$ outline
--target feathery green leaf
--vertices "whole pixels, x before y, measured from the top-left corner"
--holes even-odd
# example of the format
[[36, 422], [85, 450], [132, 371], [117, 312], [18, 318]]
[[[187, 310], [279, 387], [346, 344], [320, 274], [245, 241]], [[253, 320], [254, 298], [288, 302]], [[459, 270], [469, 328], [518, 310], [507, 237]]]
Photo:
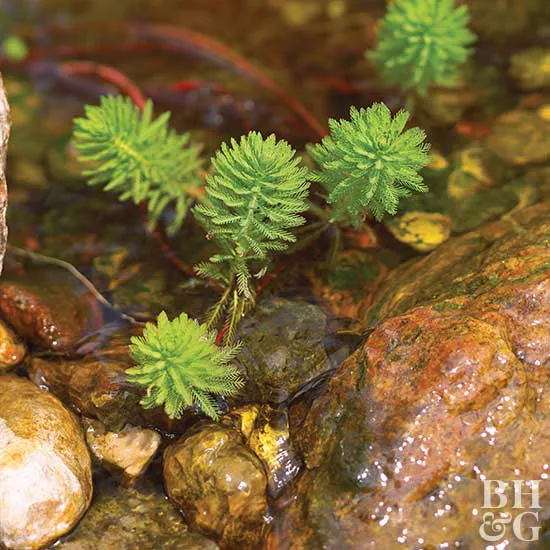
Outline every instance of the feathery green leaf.
[[230, 146], [224, 143], [212, 160], [212, 172], [207, 178], [205, 201], [194, 208], [194, 213], [205, 229], [209, 238], [213, 238], [219, 244], [220, 252], [209, 261], [217, 267], [201, 265], [198, 271], [212, 276], [218, 274], [220, 279], [236, 280], [239, 293], [246, 296], [252, 292], [249, 283], [253, 266], [258, 272], [266, 266], [273, 252], [283, 250], [296, 239], [291, 230], [306, 222], [301, 215], [307, 208], [306, 203], [309, 187], [308, 170], [300, 165], [301, 160], [295, 157], [295, 152], [286, 141], [276, 141], [274, 134], [265, 139], [257, 132], [251, 132], [238, 142], [232, 138]]
[[388, 83], [398, 85], [405, 90], [414, 90], [424, 95], [430, 84], [452, 85], [456, 81], [460, 67], [469, 57], [471, 51], [469, 47], [477, 38], [468, 28], [469, 15], [467, 6], [455, 7], [455, 0], [396, 0], [389, 4], [387, 12], [381, 22], [375, 50], [367, 54], [377, 65]]
[[190, 136], [186, 133], [180, 135], [169, 129], [169, 112], [153, 120], [153, 106], [151, 101], [147, 101], [144, 111], [140, 112], [129, 98], [118, 96], [106, 96], [101, 98], [100, 106], [85, 106], [86, 117], [75, 119], [74, 138], [80, 161], [86, 165], [84, 172], [90, 185], [102, 185], [106, 191], [111, 191], [119, 195], [120, 200], [131, 200], [136, 204], [147, 202], [150, 225], [155, 226], [168, 207], [175, 211], [168, 227], [169, 234], [173, 234], [179, 229], [193, 200], [187, 189], [201, 186], [200, 172], [201, 162], [199, 157], [200, 147], [190, 144]]
[[392, 119], [390, 109], [380, 102], [371, 107], [358, 110], [352, 106], [350, 113], [351, 120], [329, 120], [330, 134], [322, 142], [309, 148], [310, 154], [322, 170], [314, 175], [314, 179], [322, 184], [328, 193], [327, 202], [332, 205], [332, 218], [336, 221], [360, 226], [366, 213], [371, 213], [378, 220], [382, 219], [385, 213], [395, 214], [400, 200], [412, 191], [422, 192], [427, 190], [419, 170], [429, 162], [429, 144], [425, 143], [425, 133], [417, 127], [403, 131], [410, 115], [405, 111], [401, 111]]
[[164, 405], [166, 413], [172, 418], [179, 418], [185, 408], [197, 405], [202, 411], [213, 419], [217, 419], [219, 415], [215, 395], [229, 396], [234, 394], [244, 385], [239, 370], [229, 364], [238, 351], [238, 346], [222, 348], [215, 345], [215, 333], [209, 333], [206, 327], [191, 319], [184, 313], [170, 321], [164, 311], [157, 317], [157, 325], [148, 322], [141, 337], [132, 337], [130, 349], [132, 359], [136, 362], [135, 366], [126, 371], [129, 381], [147, 388], [147, 395], [141, 402], [145, 409]]

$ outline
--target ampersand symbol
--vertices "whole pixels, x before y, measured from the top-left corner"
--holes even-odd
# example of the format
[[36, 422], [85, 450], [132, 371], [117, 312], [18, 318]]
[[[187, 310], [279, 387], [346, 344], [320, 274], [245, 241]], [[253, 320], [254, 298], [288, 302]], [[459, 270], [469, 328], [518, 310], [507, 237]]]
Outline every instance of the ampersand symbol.
[[[483, 515], [483, 522], [479, 529], [480, 536], [486, 541], [491, 542], [495, 542], [500, 540], [504, 537], [506, 530], [505, 525], [510, 523], [512, 519], [511, 516], [496, 518], [494, 512], [488, 512]], [[487, 528], [489, 528], [489, 532], [487, 532]]]

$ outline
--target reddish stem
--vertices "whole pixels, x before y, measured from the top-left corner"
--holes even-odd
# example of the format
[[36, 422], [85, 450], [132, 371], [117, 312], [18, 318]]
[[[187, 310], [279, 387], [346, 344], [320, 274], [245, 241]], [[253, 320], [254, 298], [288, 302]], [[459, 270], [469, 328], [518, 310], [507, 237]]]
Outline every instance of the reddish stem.
[[223, 342], [223, 339], [228, 329], [228, 325], [224, 324], [220, 330], [218, 332], [214, 343], [215, 343], [216, 346], [221, 346]]
[[190, 277], [196, 276], [194, 268], [181, 260], [175, 253], [167, 242], [159, 229], [151, 230], [149, 230], [149, 234], [154, 238], [163, 254], [173, 266], [186, 275]]
[[138, 85], [121, 72], [114, 68], [109, 66], [86, 61], [74, 61], [60, 64], [60, 69], [63, 74], [69, 76], [94, 76], [106, 82], [114, 85], [124, 94], [131, 98], [135, 105], [142, 111], [146, 102], [145, 97]]
[[261, 70], [236, 51], [219, 41], [211, 37], [189, 29], [167, 25], [143, 25], [135, 27], [135, 32], [139, 39], [158, 41], [168, 50], [180, 51], [182, 49], [190, 50], [215, 62], [230, 66], [238, 72], [246, 76], [275, 95], [291, 110], [319, 137], [324, 137], [327, 131], [304, 105], [292, 96]]

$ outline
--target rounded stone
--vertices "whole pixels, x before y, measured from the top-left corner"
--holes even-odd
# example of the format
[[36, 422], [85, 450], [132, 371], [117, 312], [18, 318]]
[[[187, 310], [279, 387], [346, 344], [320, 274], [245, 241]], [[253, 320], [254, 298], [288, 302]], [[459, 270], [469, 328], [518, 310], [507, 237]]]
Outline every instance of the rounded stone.
[[81, 427], [76, 416], [70, 412], [52, 395], [38, 388], [28, 380], [10, 375], [0, 376], [0, 519], [0, 542], [12, 550], [32, 550], [45, 547], [72, 529], [88, 508], [92, 494], [91, 463]]

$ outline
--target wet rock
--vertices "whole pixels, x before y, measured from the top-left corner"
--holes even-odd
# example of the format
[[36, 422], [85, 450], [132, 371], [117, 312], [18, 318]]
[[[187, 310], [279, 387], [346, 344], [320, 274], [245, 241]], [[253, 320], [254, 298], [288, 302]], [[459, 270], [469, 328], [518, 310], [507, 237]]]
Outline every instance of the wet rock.
[[[479, 535], [483, 511], [483, 479], [547, 479], [547, 445], [550, 417], [550, 203], [534, 206], [445, 244], [425, 258], [405, 265], [393, 272], [372, 307], [378, 321], [361, 348], [340, 367], [325, 391], [313, 404], [296, 438], [308, 469], [298, 482], [296, 495], [287, 511], [282, 526], [271, 533], [270, 549], [334, 548], [343, 549], [485, 547]], [[529, 543], [517, 540], [510, 529], [498, 544], [516, 549], [526, 549]], [[550, 488], [542, 482], [540, 496], [542, 507], [550, 505]], [[512, 500], [497, 512], [515, 514]], [[373, 315], [364, 326], [373, 326]]]
[[97, 475], [94, 479], [94, 500], [88, 512], [78, 525], [55, 549], [62, 550], [217, 550], [219, 546], [201, 535], [190, 531], [176, 507], [166, 498], [160, 487], [146, 477], [140, 479], [137, 485], [127, 488], [119, 485], [115, 480]]
[[[130, 331], [122, 329], [109, 337], [100, 349], [95, 349], [82, 357], [49, 359], [40, 357], [32, 357], [29, 362], [29, 376], [34, 383], [49, 390], [70, 407], [86, 416], [99, 420], [104, 424], [107, 430], [116, 432], [122, 430], [126, 424], [154, 427], [164, 431], [180, 433], [199, 417], [196, 411], [190, 410], [178, 421], [170, 420], [161, 407], [146, 410], [139, 404], [146, 390], [128, 382], [124, 371], [133, 365], [129, 355]], [[96, 346], [93, 342], [76, 351], [83, 351]]]
[[41, 390], [26, 379], [6, 375], [0, 377], [0, 518], [0, 542], [10, 549], [32, 549], [43, 548], [71, 530], [89, 506], [92, 494], [91, 465], [83, 434], [77, 418], [63, 407], [55, 397]]
[[8, 326], [0, 320], [0, 372], [4, 372], [17, 365], [22, 361], [26, 354], [26, 348], [24, 344]]
[[166, 449], [164, 456], [164, 477], [166, 490], [170, 498], [180, 507], [192, 528], [218, 541], [221, 548], [238, 548], [254, 550], [261, 547], [261, 542], [266, 529], [266, 518], [268, 511], [266, 491], [267, 480], [263, 466], [259, 458], [245, 445], [241, 433], [230, 427], [213, 424], [207, 424]]
[[86, 440], [91, 451], [98, 461], [123, 472], [125, 479], [130, 480], [140, 476], [144, 473], [157, 451], [161, 442], [161, 435], [153, 430], [132, 426], [126, 426], [119, 432], [109, 432], [101, 422], [87, 418], [83, 418]]
[[294, 449], [290, 439], [288, 415], [287, 409], [279, 410], [274, 409], [264, 404], [255, 420], [254, 425], [247, 442], [250, 447], [263, 462], [267, 472], [269, 495], [275, 499], [283, 490], [301, 471], [302, 461]]
[[546, 48], [534, 47], [515, 54], [511, 57], [510, 75], [517, 80], [520, 87], [525, 90], [532, 90], [550, 87], [550, 49]]
[[487, 222], [497, 219], [513, 211], [535, 203], [539, 196], [539, 190], [535, 183], [528, 180], [520, 179], [497, 188], [489, 189], [464, 198], [454, 204], [451, 210], [452, 218], [452, 233], [461, 234], [473, 230]]
[[526, 110], [515, 110], [502, 115], [495, 123], [490, 134], [487, 139], [487, 147], [496, 155], [506, 162], [513, 165], [518, 166], [535, 163], [542, 163], [550, 160], [550, 124], [535, 112]]
[[101, 325], [102, 319], [98, 304], [88, 291], [66, 270], [58, 268], [42, 268], [19, 268], [5, 273], [0, 281], [0, 314], [15, 330], [19, 335], [30, 343], [39, 347], [60, 351], [72, 350], [81, 338]]
[[247, 405], [232, 411], [223, 417], [221, 421], [224, 425], [236, 428], [243, 434], [246, 443], [263, 462], [267, 475], [269, 495], [274, 498], [278, 497], [283, 490], [301, 471], [302, 461], [300, 457], [293, 447], [290, 437], [288, 411], [286, 407], [275, 409], [268, 405]]
[[271, 299], [260, 302], [252, 313], [240, 322], [237, 337], [242, 343], [242, 348], [235, 362], [242, 370], [247, 385], [243, 393], [249, 401], [266, 401], [274, 403], [280, 403], [290, 398], [302, 387], [330, 369], [324, 347], [327, 317], [318, 306], [302, 302], [279, 299]]

